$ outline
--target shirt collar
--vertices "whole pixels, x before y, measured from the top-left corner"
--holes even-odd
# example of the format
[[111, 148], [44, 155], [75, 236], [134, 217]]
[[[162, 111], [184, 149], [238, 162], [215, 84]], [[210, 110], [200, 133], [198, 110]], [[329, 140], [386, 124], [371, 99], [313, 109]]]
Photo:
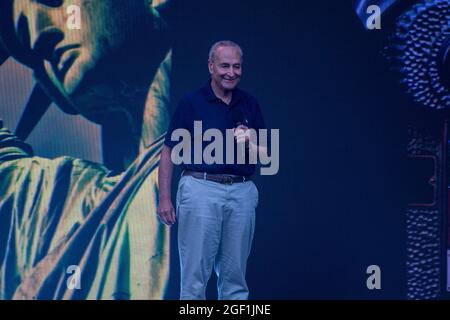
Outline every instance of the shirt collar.
[[[202, 89], [202, 91], [204, 95], [208, 102], [211, 102], [220, 100], [214, 93], [211, 86], [211, 79], [208, 80], [208, 81]], [[232, 100], [229, 106], [233, 106], [237, 101], [241, 99], [241, 91], [237, 88], [236, 87], [233, 91], [232, 96]]]

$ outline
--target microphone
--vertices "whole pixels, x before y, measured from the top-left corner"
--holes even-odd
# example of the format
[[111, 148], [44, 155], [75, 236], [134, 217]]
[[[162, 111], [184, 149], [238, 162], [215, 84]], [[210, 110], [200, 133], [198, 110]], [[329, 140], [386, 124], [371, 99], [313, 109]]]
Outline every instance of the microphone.
[[[248, 123], [249, 123], [242, 110], [238, 107], [234, 107], [231, 111], [232, 115], [232, 119], [234, 123], [236, 128], [241, 125], [248, 127]], [[237, 142], [238, 148], [238, 164], [239, 162], [239, 154], [241, 154], [243, 158], [244, 162], [245, 162], [246, 149], [247, 147], [245, 142]]]
[[240, 107], [235, 107], [231, 109], [232, 115], [232, 119], [236, 127], [240, 126], [241, 125], [248, 126], [248, 121]]

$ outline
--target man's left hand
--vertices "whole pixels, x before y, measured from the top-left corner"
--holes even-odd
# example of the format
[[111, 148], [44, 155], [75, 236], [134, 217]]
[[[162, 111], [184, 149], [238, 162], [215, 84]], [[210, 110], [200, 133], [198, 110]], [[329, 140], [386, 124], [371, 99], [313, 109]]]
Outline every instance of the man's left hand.
[[240, 143], [244, 143], [247, 145], [248, 145], [250, 138], [250, 132], [246, 126], [244, 125], [239, 125], [234, 131], [234, 136], [238, 144]]

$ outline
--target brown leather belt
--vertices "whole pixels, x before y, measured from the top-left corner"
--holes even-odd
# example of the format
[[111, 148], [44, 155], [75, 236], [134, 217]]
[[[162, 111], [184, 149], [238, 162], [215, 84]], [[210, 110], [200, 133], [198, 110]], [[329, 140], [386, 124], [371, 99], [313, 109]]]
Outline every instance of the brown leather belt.
[[207, 180], [225, 184], [241, 183], [250, 180], [250, 177], [241, 176], [237, 176], [222, 174], [211, 174], [203, 172], [192, 171], [188, 170], [184, 170], [182, 174], [182, 176], [191, 176], [195, 178]]

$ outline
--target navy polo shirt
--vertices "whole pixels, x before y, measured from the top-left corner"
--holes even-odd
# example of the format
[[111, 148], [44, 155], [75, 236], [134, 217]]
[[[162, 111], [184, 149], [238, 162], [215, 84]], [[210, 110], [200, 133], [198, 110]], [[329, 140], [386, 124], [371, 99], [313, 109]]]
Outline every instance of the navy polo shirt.
[[[236, 144], [234, 141], [234, 164], [226, 164], [226, 129], [231, 129], [236, 128], [236, 110], [233, 108], [240, 108], [238, 114], [244, 116], [247, 123], [247, 127], [257, 130], [266, 128], [258, 102], [255, 98], [241, 89], [235, 88], [232, 94], [232, 99], [229, 105], [225, 103], [214, 94], [209, 81], [205, 86], [182, 97], [172, 118], [165, 139], [165, 145], [172, 148], [180, 142], [178, 141], [172, 141], [171, 136], [173, 131], [179, 128], [184, 128], [190, 132], [191, 140], [191, 164], [182, 163], [181, 166], [183, 170], [190, 170], [215, 174], [231, 174], [243, 176], [249, 176], [253, 174], [255, 170], [255, 164], [248, 164], [248, 156], [245, 164], [237, 164], [236, 159]], [[202, 156], [202, 162], [198, 164], [194, 164], [193, 158], [194, 148], [194, 121], [202, 121], [202, 136], [207, 129], [214, 128], [221, 131], [223, 138], [223, 163], [206, 164]], [[202, 142], [202, 155], [204, 149], [212, 141]]]

